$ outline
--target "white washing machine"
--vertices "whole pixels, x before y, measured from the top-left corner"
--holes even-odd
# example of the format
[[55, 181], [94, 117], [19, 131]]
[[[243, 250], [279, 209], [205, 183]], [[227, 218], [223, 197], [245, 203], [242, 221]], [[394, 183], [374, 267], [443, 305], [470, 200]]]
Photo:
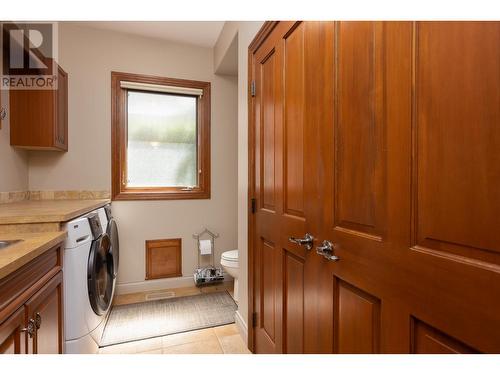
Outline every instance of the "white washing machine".
[[101, 222], [106, 222], [106, 232], [110, 238], [111, 244], [111, 251], [113, 256], [115, 279], [118, 275], [119, 263], [119, 240], [117, 224], [112, 214], [111, 205], [109, 204], [102, 208], [105, 210], [99, 212], [100, 218], [105, 211], [105, 217], [101, 219]]
[[68, 235], [65, 246], [63, 273], [64, 277], [65, 343], [65, 353], [75, 354], [80, 353], [97, 353], [102, 334], [111, 305], [115, 289], [116, 275], [110, 237], [106, 232], [108, 222], [105, 210], [102, 208], [68, 222], [65, 226]]

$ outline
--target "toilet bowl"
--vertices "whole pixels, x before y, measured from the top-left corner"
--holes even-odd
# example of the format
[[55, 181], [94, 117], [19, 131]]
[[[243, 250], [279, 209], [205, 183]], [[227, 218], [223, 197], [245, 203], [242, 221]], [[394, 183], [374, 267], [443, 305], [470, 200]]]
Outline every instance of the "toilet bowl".
[[234, 278], [234, 295], [233, 297], [236, 302], [238, 301], [238, 285], [239, 269], [238, 254], [238, 250], [225, 251], [227, 252], [222, 253], [221, 258], [221, 265], [228, 274]]

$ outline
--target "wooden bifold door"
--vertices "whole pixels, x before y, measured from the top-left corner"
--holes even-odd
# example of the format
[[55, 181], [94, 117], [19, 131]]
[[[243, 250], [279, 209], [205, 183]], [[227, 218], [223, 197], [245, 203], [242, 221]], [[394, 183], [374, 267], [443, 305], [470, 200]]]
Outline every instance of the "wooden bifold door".
[[500, 22], [267, 22], [249, 47], [249, 148], [250, 152], [249, 277], [250, 348], [256, 353], [500, 353]]

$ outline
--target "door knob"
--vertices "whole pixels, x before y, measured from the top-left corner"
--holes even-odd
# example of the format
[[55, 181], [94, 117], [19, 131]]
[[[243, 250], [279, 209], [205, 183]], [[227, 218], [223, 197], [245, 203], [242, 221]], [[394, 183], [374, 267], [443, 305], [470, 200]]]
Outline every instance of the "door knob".
[[289, 237], [289, 241], [296, 244], [303, 246], [308, 250], [311, 250], [313, 246], [314, 237], [311, 234], [307, 233], [306, 233], [304, 237], [305, 238], [301, 238]]
[[338, 256], [334, 255], [334, 252], [336, 245], [331, 242], [327, 240], [324, 240], [321, 245], [321, 246], [316, 247], [316, 250], [317, 254], [322, 255], [325, 259], [333, 261], [338, 261], [340, 258]]

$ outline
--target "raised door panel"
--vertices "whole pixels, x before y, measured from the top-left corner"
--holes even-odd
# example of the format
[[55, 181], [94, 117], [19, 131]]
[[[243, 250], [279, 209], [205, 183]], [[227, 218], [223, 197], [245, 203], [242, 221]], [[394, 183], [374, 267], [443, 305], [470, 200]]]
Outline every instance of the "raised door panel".
[[277, 301], [276, 290], [277, 283], [276, 274], [276, 266], [277, 268], [276, 256], [277, 250], [275, 244], [274, 244], [264, 240], [261, 243], [261, 262], [260, 266], [261, 272], [261, 304], [260, 308], [261, 314], [260, 324], [262, 328], [271, 342], [275, 342], [276, 330], [276, 316], [277, 310], [276, 305]]
[[262, 208], [274, 212], [276, 209], [276, 175], [275, 171], [276, 167], [275, 144], [276, 122], [276, 108], [277, 104], [276, 89], [277, 80], [276, 73], [276, 64], [279, 64], [274, 50], [259, 64], [260, 76], [260, 82], [262, 86], [261, 104], [260, 139], [259, 138], [260, 146], [260, 187]]
[[21, 307], [7, 319], [7, 320], [0, 324], [0, 354], [25, 354], [25, 344], [23, 328], [25, 319], [24, 307]]
[[54, 145], [54, 125], [56, 116], [54, 112], [56, 96], [57, 92], [53, 90], [11, 90], [9, 95], [10, 107], [10, 145], [38, 149], [51, 149]]
[[284, 296], [283, 318], [284, 324], [284, 353], [291, 353], [300, 354], [304, 352], [304, 260], [285, 250], [283, 260], [284, 266], [283, 274]]
[[477, 353], [477, 351], [472, 348], [428, 325], [412, 317], [412, 339], [411, 352], [417, 354], [462, 354]]
[[500, 211], [500, 151], [500, 89], [500, 51], [498, 47], [500, 38], [500, 22], [418, 22], [415, 27], [415, 52], [414, 141], [415, 156], [413, 165], [415, 190], [413, 218], [415, 222], [413, 238], [414, 245], [444, 253], [453, 254], [473, 261], [477, 260], [500, 265], [500, 231], [496, 230]]
[[306, 139], [305, 126], [305, 94], [304, 87], [305, 81], [304, 66], [304, 37], [305, 23], [300, 23], [286, 34], [283, 40], [283, 61], [284, 95], [283, 152], [284, 179], [283, 184], [284, 213], [290, 215], [302, 218], [305, 216], [304, 209], [304, 148]]
[[378, 239], [383, 235], [385, 182], [384, 160], [383, 156], [385, 137], [385, 129], [383, 104], [384, 100], [383, 78], [384, 70], [383, 48], [384, 44], [384, 27], [382, 22], [338, 22], [336, 29], [336, 52], [335, 77], [336, 87], [335, 150], [335, 225], [337, 230], [347, 231], [352, 234], [358, 233], [363, 236], [374, 236]]
[[146, 280], [157, 279], [182, 276], [182, 238], [178, 238], [174, 239], [146, 240]]
[[380, 349], [380, 301], [371, 295], [351, 285], [340, 280], [336, 279], [336, 296], [334, 296], [334, 302], [336, 307], [334, 311], [334, 318], [336, 323], [334, 329], [335, 333], [335, 353], [352, 354], [359, 354], [378, 353]]

